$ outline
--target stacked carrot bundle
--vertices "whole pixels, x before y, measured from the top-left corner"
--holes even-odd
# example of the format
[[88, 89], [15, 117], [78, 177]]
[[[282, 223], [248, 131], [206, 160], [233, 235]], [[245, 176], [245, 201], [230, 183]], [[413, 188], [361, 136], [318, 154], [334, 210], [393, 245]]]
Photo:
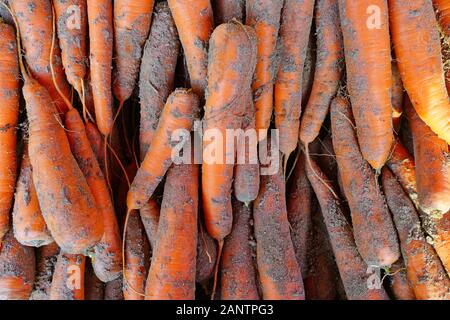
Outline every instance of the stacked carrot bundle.
[[69, 300], [242, 299], [359, 299], [379, 300], [450, 299], [450, 96], [450, 6], [447, 1], [429, 0], [164, 0], [0, 0], [0, 299]]

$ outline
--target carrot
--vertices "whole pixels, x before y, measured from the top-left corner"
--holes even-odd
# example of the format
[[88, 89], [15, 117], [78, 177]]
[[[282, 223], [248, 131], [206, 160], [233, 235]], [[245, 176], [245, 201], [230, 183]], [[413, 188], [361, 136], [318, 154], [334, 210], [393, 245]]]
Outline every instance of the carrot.
[[261, 285], [263, 300], [302, 300], [305, 298], [301, 271], [296, 259], [295, 254], [294, 247], [291, 239], [285, 199], [285, 183], [283, 173], [280, 167], [277, 173], [273, 175], [266, 175], [261, 177], [261, 188], [258, 197], [255, 201], [253, 210], [254, 218], [254, 231], [257, 245], [256, 250], [257, 263], [259, 278]]
[[158, 204], [154, 199], [150, 199], [147, 204], [140, 209], [140, 217], [145, 230], [152, 249], [156, 247], [157, 241], [157, 232], [160, 214], [160, 208]]
[[214, 240], [207, 232], [201, 217], [199, 217], [198, 229], [197, 252], [196, 277], [196, 282], [201, 284], [206, 285], [214, 274], [217, 257], [217, 248]]
[[173, 91], [174, 85], [174, 80], [180, 44], [179, 43], [177, 30], [168, 6], [166, 2], [161, 2], [156, 4], [150, 34], [145, 44], [140, 68], [139, 91], [140, 104], [141, 108], [140, 123], [140, 152], [141, 160], [143, 160], [149, 148], [154, 134], [157, 128], [160, 116], [169, 94]]
[[[53, 34], [52, 5], [50, 0], [32, 0], [28, 1], [18, 0], [10, 0], [10, 6], [17, 20], [22, 42], [25, 52], [25, 57], [32, 75], [37, 81], [47, 89], [53, 102], [60, 113], [65, 113], [69, 108], [64, 101], [58, 90], [61, 92], [66, 99], [70, 99], [70, 87], [67, 82], [61, 61], [61, 53], [58, 44], [52, 41]], [[55, 80], [53, 80], [52, 73], [52, 68], [54, 72]]]
[[3, 19], [4, 22], [11, 25], [14, 25], [14, 20], [10, 12], [7, 8], [6, 6], [8, 6], [9, 4], [9, 0], [0, 0], [0, 3], [7, 5], [5, 6], [0, 4], [0, 18]]
[[273, 0], [246, 0], [246, 24], [254, 28], [256, 33], [257, 41], [257, 61], [254, 79], [252, 85], [256, 114], [256, 128], [259, 133], [259, 139], [264, 140], [270, 125], [273, 109], [273, 97], [274, 81], [278, 67], [277, 54], [277, 40], [280, 27], [281, 13], [283, 5], [283, 1]]
[[14, 237], [11, 229], [4, 237], [0, 250], [0, 300], [28, 300], [32, 290], [35, 277], [35, 255], [34, 248], [21, 245]]
[[288, 218], [291, 228], [291, 234], [297, 261], [302, 272], [303, 279], [305, 279], [308, 272], [308, 266], [307, 262], [308, 248], [307, 249], [309, 235], [311, 231], [312, 225], [311, 216], [313, 191], [307, 178], [305, 169], [306, 161], [305, 154], [302, 152], [296, 162], [287, 195], [287, 210]]
[[89, 29], [90, 65], [90, 73], [95, 112], [98, 128], [103, 135], [108, 136], [111, 131], [113, 124], [113, 101], [111, 89], [111, 74], [113, 51], [113, 0], [87, 0], [88, 21]]
[[105, 284], [104, 295], [104, 300], [124, 300], [122, 285], [123, 287], [123, 279], [121, 275], [120, 277], [116, 279]]
[[315, 42], [316, 41], [315, 36], [315, 30], [312, 29], [310, 33], [309, 39], [308, 46], [306, 50], [306, 54], [305, 61], [303, 69], [302, 86], [301, 93], [302, 91], [302, 106], [307, 104], [309, 98], [311, 93], [314, 79], [314, 75], [316, 67], [317, 55], [317, 50]]
[[61, 54], [62, 64], [68, 81], [76, 90], [82, 100], [84, 93], [84, 80], [87, 73], [87, 64], [88, 60], [87, 47], [87, 13], [86, 0], [54, 0], [53, 4], [55, 11], [57, 27], [57, 33], [61, 48]]
[[191, 86], [195, 94], [197, 94], [202, 101], [203, 99], [207, 85], [207, 76], [208, 42], [212, 32], [214, 23], [213, 20], [213, 14], [210, 0], [198, 0], [194, 2], [189, 0], [167, 0], [174, 19], [184, 51], [190, 78]]
[[118, 277], [122, 269], [122, 265], [121, 238], [117, 220], [109, 190], [103, 174], [88, 140], [82, 120], [77, 110], [71, 109], [65, 116], [65, 122], [67, 130], [67, 135], [71, 148], [73, 154], [79, 166], [85, 177], [93, 196], [97, 208], [102, 214], [104, 226], [104, 232], [101, 240], [94, 246], [94, 258], [92, 264], [96, 274], [103, 282], [111, 281]]
[[355, 119], [359, 144], [363, 157], [375, 170], [380, 170], [389, 156], [393, 138], [392, 112], [390, 91], [392, 86], [392, 79], [387, 0], [365, 0], [356, 2], [349, 0], [339, 0], [339, 10], [344, 40], [344, 44], [348, 86], [351, 99], [353, 112]]
[[0, 148], [3, 152], [0, 152], [0, 219], [0, 241], [9, 229], [9, 212], [11, 208], [14, 195], [14, 187], [16, 179], [17, 162], [16, 155], [16, 150], [17, 128], [19, 113], [19, 74], [18, 55], [16, 42], [14, 28], [0, 21], [0, 34], [2, 35], [0, 41], [0, 51], [2, 54], [2, 59], [0, 59], [0, 72], [2, 75], [0, 79], [0, 99], [2, 103], [0, 115]]
[[245, 7], [245, 0], [213, 0], [211, 1], [214, 13], [214, 17], [215, 25], [217, 26], [221, 24], [229, 22], [234, 19], [242, 23], [244, 19]]
[[124, 252], [125, 256], [123, 290], [124, 300], [144, 300], [145, 284], [150, 264], [150, 246], [142, 224], [139, 217], [139, 214], [135, 209], [129, 213], [128, 222], [125, 239], [125, 248]]
[[28, 153], [28, 145], [24, 144], [24, 155], [22, 161], [20, 173], [17, 184], [15, 198], [13, 213], [13, 224], [14, 236], [21, 244], [29, 246], [38, 247], [52, 243], [54, 241], [49, 231], [42, 215], [32, 177], [32, 170]]
[[171, 147], [172, 133], [176, 130], [190, 130], [199, 112], [199, 102], [197, 96], [189, 90], [183, 89], [176, 89], [169, 97], [165, 106], [151, 145], [134, 179], [127, 196], [127, 205], [129, 210], [136, 209], [141, 209], [147, 202], [162, 179], [172, 163], [172, 145]]
[[188, 164], [184, 165], [174, 165], [168, 173], [165, 185], [156, 245], [154, 249], [152, 260], [146, 284], [146, 300], [161, 300], [165, 299], [176, 300], [190, 300], [195, 298], [195, 278], [196, 272], [198, 200], [199, 178], [199, 169], [197, 165]]
[[50, 300], [85, 300], [85, 267], [86, 259], [83, 255], [77, 254], [67, 254], [60, 252], [56, 263], [52, 281], [50, 291]]
[[450, 36], [450, 3], [447, 2], [449, 1], [441, 0], [433, 0], [434, 8], [435, 6], [438, 15], [439, 21], [439, 23], [445, 35]]
[[300, 124], [301, 104], [302, 92], [301, 94], [303, 73], [314, 8], [314, 1], [310, 0], [286, 0], [283, 7], [280, 32], [281, 54], [281, 59], [275, 83], [274, 90], [275, 126], [279, 129], [280, 141], [280, 149], [284, 156], [289, 156], [293, 150], [297, 147]]
[[91, 147], [93, 151], [96, 156], [97, 161], [102, 171], [104, 177], [110, 176], [110, 170], [109, 160], [107, 156], [104, 151], [105, 149], [105, 141], [97, 127], [89, 121], [85, 123], [85, 128], [87, 137], [90, 143]]
[[135, 1], [131, 0], [116, 0], [114, 3], [114, 18], [115, 72], [113, 86], [113, 91], [121, 106], [124, 102], [130, 98], [135, 87], [137, 80], [142, 53], [142, 49], [149, 33], [151, 22], [154, 0]]
[[[392, 39], [399, 68], [404, 86], [416, 111], [422, 120], [443, 140], [450, 144], [450, 103], [445, 84], [439, 33], [438, 26], [431, 1], [427, 0], [414, 0], [406, 2], [395, 0], [389, 0], [389, 8]], [[428, 68], [423, 68], [424, 64]]]
[[404, 254], [407, 270], [407, 275], [417, 299], [450, 299], [450, 281], [433, 248], [428, 242], [420, 226], [420, 221], [414, 206], [402, 189], [393, 174], [387, 169], [383, 169], [382, 181], [388, 204], [393, 216], [400, 240], [402, 251]]
[[387, 300], [388, 297], [382, 286], [380, 289], [371, 289], [368, 287], [369, 277], [367, 265], [359, 253], [353, 237], [352, 228], [344, 216], [340, 201], [334, 196], [335, 192], [330, 182], [322, 172], [315, 162], [311, 159], [311, 165], [306, 167], [307, 175], [319, 201], [324, 221], [326, 226], [337, 264], [348, 300]]
[[352, 117], [349, 102], [343, 98], [339, 97], [333, 100], [331, 108], [332, 138], [344, 191], [350, 208], [356, 244], [361, 255], [368, 265], [373, 265], [382, 267], [392, 265], [400, 256], [396, 234], [390, 214], [377, 183], [375, 175], [359, 150], [355, 132], [353, 128]]
[[86, 265], [85, 276], [85, 300], [104, 300], [104, 284], [96, 275], [93, 268], [91, 263], [88, 261]]
[[397, 63], [393, 62], [391, 66], [392, 72], [392, 80], [391, 97], [391, 101], [393, 112], [392, 114], [394, 131], [398, 133], [400, 128], [401, 122], [401, 116], [403, 112], [403, 107], [404, 101], [403, 97], [404, 95], [403, 88], [403, 84], [401, 78], [400, 72], [398, 68]]
[[419, 117], [412, 107], [407, 105], [406, 110], [414, 141], [414, 155], [416, 167], [417, 190], [419, 206], [426, 213], [431, 214], [435, 211], [439, 211], [443, 214], [450, 210], [450, 158], [449, 148], [446, 142], [438, 137]]
[[36, 268], [34, 285], [33, 290], [30, 297], [30, 300], [49, 300], [51, 284], [55, 266], [59, 252], [59, 248], [55, 242], [49, 244], [36, 249]]
[[316, 2], [315, 20], [317, 37], [317, 59], [313, 85], [310, 97], [304, 111], [304, 114], [301, 121], [300, 134], [300, 140], [305, 146], [311, 143], [318, 136], [323, 123], [328, 112], [331, 101], [337, 92], [339, 81], [342, 75], [343, 67], [343, 42], [338, 9], [337, 1], [329, 0], [320, 0]]
[[417, 300], [408, 278], [404, 261], [401, 257], [397, 262], [392, 265], [390, 273], [389, 282], [388, 281], [390, 291], [396, 300]]
[[233, 198], [233, 226], [231, 234], [227, 237], [225, 241], [221, 263], [221, 299], [226, 300], [258, 300], [259, 298], [256, 276], [255, 264], [253, 258], [253, 249], [250, 244], [251, 238], [251, 233], [250, 220], [252, 217], [252, 212], [250, 208]]

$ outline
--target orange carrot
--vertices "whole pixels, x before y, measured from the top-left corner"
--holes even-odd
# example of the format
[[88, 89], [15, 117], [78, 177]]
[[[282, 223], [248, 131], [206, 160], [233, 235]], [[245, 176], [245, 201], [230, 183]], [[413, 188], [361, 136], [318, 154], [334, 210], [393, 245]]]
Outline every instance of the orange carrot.
[[113, 124], [113, 101], [111, 89], [111, 75], [113, 51], [113, 0], [87, 0], [87, 4], [89, 31], [90, 63], [90, 72], [96, 119], [98, 128], [103, 135], [108, 136], [111, 131]]
[[121, 106], [131, 96], [137, 81], [143, 46], [148, 35], [150, 29], [154, 0], [143, 0], [139, 1], [129, 0], [114, 0], [114, 27], [115, 61], [115, 74], [113, 86], [113, 91]]
[[370, 289], [368, 285], [369, 281], [368, 267], [359, 253], [353, 237], [352, 228], [344, 216], [340, 201], [334, 197], [335, 192], [330, 182], [313, 160], [311, 160], [311, 165], [306, 167], [308, 177], [319, 201], [324, 220], [326, 226], [337, 264], [348, 300], [387, 300], [389, 299], [383, 287]]
[[[70, 87], [67, 82], [61, 61], [61, 55], [58, 43], [53, 43], [53, 21], [52, 4], [50, 0], [31, 0], [29, 1], [17, 0], [10, 1], [11, 8], [17, 20], [21, 35], [21, 39], [25, 52], [25, 57], [32, 75], [36, 80], [48, 90], [52, 100], [60, 113], [65, 113], [69, 107], [65, 103], [58, 90], [64, 95], [66, 99], [70, 99]], [[55, 82], [52, 76], [52, 68], [55, 76]], [[54, 66], [51, 67], [51, 61]]]
[[73, 255], [60, 252], [56, 263], [51, 286], [50, 291], [50, 300], [85, 300], [85, 266], [86, 258], [82, 255], [77, 254]]
[[14, 237], [11, 229], [4, 237], [0, 250], [0, 300], [28, 300], [32, 291], [35, 278], [35, 255], [34, 248], [21, 245]]
[[46, 245], [36, 249], [36, 267], [34, 287], [29, 300], [49, 300], [51, 284], [55, 265], [57, 260], [58, 255], [60, 250], [57, 244], [54, 241], [53, 243]]
[[146, 205], [140, 209], [140, 214], [141, 220], [145, 230], [152, 249], [155, 248], [157, 241], [157, 232], [160, 214], [160, 208], [158, 204], [155, 199], [150, 199]]
[[313, 14], [314, 8], [314, 1], [310, 0], [285, 0], [282, 14], [282, 18], [280, 32], [281, 54], [281, 59], [274, 89], [275, 127], [279, 129], [280, 141], [280, 149], [284, 156], [289, 156], [293, 150], [297, 147], [298, 142], [300, 123], [302, 92], [301, 93], [302, 85], [303, 73]]
[[256, 273], [253, 257], [253, 249], [250, 244], [251, 238], [251, 232], [250, 221], [252, 213], [250, 208], [233, 198], [233, 226], [231, 234], [226, 238], [221, 263], [221, 299], [226, 300], [258, 300], [259, 296], [257, 284]]
[[139, 92], [141, 110], [140, 123], [140, 154], [141, 160], [143, 160], [149, 148], [154, 134], [157, 128], [161, 113], [169, 95], [173, 91], [174, 85], [174, 79], [180, 45], [179, 44], [178, 35], [174, 22], [166, 1], [155, 4], [155, 11], [149, 37], [146, 41], [142, 58], [142, 62], [140, 67]]
[[434, 8], [435, 6], [438, 16], [440, 25], [444, 33], [448, 36], [450, 36], [450, 4], [448, 1], [444, 0], [433, 0]]
[[0, 60], [0, 72], [2, 76], [0, 78], [0, 100], [2, 101], [0, 109], [0, 150], [0, 161], [1, 165], [0, 170], [0, 241], [9, 229], [9, 213], [11, 208], [14, 195], [14, 187], [16, 179], [17, 164], [16, 153], [17, 128], [19, 113], [19, 70], [16, 40], [14, 28], [0, 21], [0, 50], [2, 57]]
[[198, 229], [197, 252], [196, 277], [196, 282], [204, 285], [208, 283], [211, 278], [214, 274], [217, 257], [217, 248], [214, 240], [207, 232], [201, 217], [199, 217]]
[[105, 140], [102, 136], [97, 127], [92, 123], [88, 121], [85, 124], [86, 135], [89, 140], [91, 147], [93, 151], [96, 156], [98, 164], [99, 164], [102, 171], [104, 177], [110, 176], [110, 170], [109, 160], [107, 156], [104, 151], [105, 149]]
[[337, 1], [331, 0], [320, 0], [316, 2], [315, 20], [317, 36], [317, 59], [313, 85], [310, 97], [305, 109], [304, 114], [302, 118], [300, 132], [300, 139], [305, 146], [312, 142], [318, 135], [322, 125], [329, 110], [329, 106], [333, 97], [336, 94], [343, 69], [343, 42], [338, 9]]
[[232, 0], [234, 1], [226, 0], [213, 0], [211, 1], [214, 13], [214, 17], [215, 25], [217, 26], [221, 24], [229, 22], [234, 19], [239, 22], [243, 22], [244, 15], [245, 9], [245, 0]]
[[172, 138], [172, 133], [176, 130], [190, 130], [199, 112], [199, 104], [197, 96], [191, 91], [184, 89], [176, 89], [169, 97], [165, 106], [151, 145], [149, 150], [146, 155], [134, 179], [127, 196], [127, 205], [129, 210], [136, 209], [141, 209], [147, 202], [162, 179], [172, 163], [172, 148], [171, 144]]
[[15, 238], [23, 245], [38, 247], [52, 243], [54, 241], [49, 231], [42, 215], [32, 177], [32, 170], [28, 153], [28, 145], [24, 144], [24, 155], [22, 161], [20, 173], [17, 184], [15, 197], [15, 201], [13, 213], [13, 226]]
[[344, 40], [345, 56], [348, 82], [347, 86], [350, 94], [360, 148], [364, 158], [374, 169], [379, 170], [383, 166], [389, 155], [393, 139], [392, 111], [390, 90], [392, 86], [392, 79], [388, 14], [388, 8], [386, 0], [361, 0], [357, 2], [350, 0], [339, 0], [339, 10]]
[[153, 252], [152, 260], [146, 284], [146, 300], [160, 300], [164, 299], [177, 300], [195, 300], [195, 278], [196, 272], [198, 200], [199, 178], [199, 166], [192, 164], [174, 165], [168, 173], [165, 185], [156, 245]]
[[420, 221], [414, 206], [402, 189], [393, 174], [387, 169], [383, 169], [382, 181], [388, 204], [393, 216], [400, 240], [402, 251], [404, 255], [407, 269], [407, 275], [417, 299], [450, 299], [450, 281], [432, 246], [428, 242], [420, 226]]
[[376, 180], [376, 176], [368, 164], [363, 158], [358, 146], [352, 120], [353, 118], [348, 101], [343, 98], [339, 97], [334, 99], [331, 108], [332, 138], [344, 191], [350, 207], [356, 244], [361, 255], [368, 265], [382, 266], [389, 266], [397, 260], [400, 254], [396, 234], [390, 214]]
[[305, 298], [301, 271], [296, 259], [295, 254], [294, 247], [291, 239], [285, 199], [285, 183], [282, 168], [279, 166], [277, 174], [271, 175], [266, 175], [261, 177], [261, 187], [259, 195], [254, 204], [254, 231], [257, 245], [256, 250], [258, 272], [262, 290], [262, 295], [263, 299], [275, 300], [302, 300]]
[[202, 101], [207, 85], [207, 76], [208, 42], [213, 29], [213, 14], [210, 0], [199, 0], [195, 1], [187, 0], [167, 0], [178, 30], [180, 40], [184, 50], [190, 78], [191, 86], [195, 94], [197, 94]]
[[254, 28], [257, 36], [257, 61], [255, 75], [252, 86], [256, 113], [256, 128], [259, 132], [259, 139], [263, 140], [270, 125], [273, 111], [273, 95], [274, 81], [278, 67], [277, 60], [277, 42], [280, 25], [281, 16], [281, 12], [283, 5], [283, 1], [273, 0], [246, 0], [246, 24]]
[[[399, 68], [404, 86], [418, 115], [439, 137], [450, 144], [450, 101], [446, 90], [443, 67], [439, 31], [431, 0], [415, 0], [407, 1], [389, 0], [389, 8], [392, 39]], [[424, 64], [428, 68], [423, 68]]]

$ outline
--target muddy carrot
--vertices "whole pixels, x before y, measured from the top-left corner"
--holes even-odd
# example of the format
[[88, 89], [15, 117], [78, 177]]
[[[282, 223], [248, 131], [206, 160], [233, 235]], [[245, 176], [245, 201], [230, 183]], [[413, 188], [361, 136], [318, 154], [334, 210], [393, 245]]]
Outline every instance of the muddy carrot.
[[233, 198], [233, 227], [231, 233], [225, 241], [221, 263], [221, 299], [228, 300], [259, 300], [255, 264], [253, 257], [253, 249], [250, 244], [251, 229], [250, 222], [252, 215], [251, 209], [247, 206]]
[[60, 250], [57, 244], [55, 242], [41, 247], [35, 250], [36, 254], [36, 268], [34, 285], [33, 290], [30, 297], [30, 300], [49, 300], [50, 295], [50, 291], [52, 279], [58, 255]]
[[416, 297], [409, 280], [407, 274], [404, 260], [401, 257], [397, 262], [393, 264], [389, 271], [390, 275], [388, 281], [389, 288], [391, 293], [396, 300], [416, 300]]
[[86, 260], [85, 256], [77, 254], [73, 255], [60, 252], [56, 263], [51, 286], [50, 291], [50, 300], [85, 300], [85, 266]]
[[196, 279], [196, 283], [197, 282], [203, 285], [207, 284], [214, 274], [214, 269], [216, 264], [217, 256], [217, 247], [214, 240], [207, 232], [203, 222], [199, 216], [198, 232], [197, 249]]
[[220, 24], [229, 22], [234, 19], [239, 22], [243, 22], [245, 10], [245, 0], [213, 0], [211, 1], [214, 13], [214, 21], [216, 26], [220, 25]]
[[310, 96], [312, 89], [314, 79], [314, 75], [316, 67], [317, 55], [317, 50], [315, 42], [315, 33], [311, 32], [309, 37], [309, 41], [306, 53], [305, 61], [303, 70], [302, 89], [301, 88], [302, 96], [302, 106], [306, 105]]
[[122, 286], [123, 288], [123, 279], [121, 275], [120, 277], [116, 279], [105, 284], [104, 295], [104, 300], [124, 300], [123, 291]]
[[145, 230], [152, 249], [155, 248], [157, 241], [157, 233], [160, 214], [160, 208], [158, 204], [155, 199], [150, 199], [147, 204], [140, 209], [140, 217]]
[[376, 177], [369, 165], [363, 158], [359, 149], [352, 121], [353, 118], [348, 101], [343, 98], [339, 97], [333, 100], [331, 108], [332, 137], [340, 174], [346, 198], [350, 207], [356, 244], [361, 255], [368, 265], [389, 266], [397, 260], [400, 254], [396, 234], [390, 214], [384, 199], [376, 181]]
[[86, 136], [89, 140], [91, 147], [93, 151], [96, 156], [98, 164], [99, 164], [102, 171], [104, 177], [110, 176], [110, 170], [109, 160], [107, 156], [104, 151], [105, 149], [105, 140], [96, 126], [96, 125], [89, 121], [85, 123]]
[[35, 255], [34, 248], [21, 245], [14, 237], [11, 229], [4, 237], [0, 250], [0, 300], [28, 300], [32, 291], [35, 278]]

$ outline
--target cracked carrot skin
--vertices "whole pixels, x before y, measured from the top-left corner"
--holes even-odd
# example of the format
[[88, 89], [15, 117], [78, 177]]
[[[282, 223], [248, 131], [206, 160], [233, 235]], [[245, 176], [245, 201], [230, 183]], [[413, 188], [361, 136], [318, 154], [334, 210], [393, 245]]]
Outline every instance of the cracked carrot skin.
[[114, 28], [115, 62], [115, 70], [113, 86], [113, 90], [114, 94], [121, 104], [130, 98], [136, 85], [142, 54], [142, 49], [149, 33], [151, 23], [154, 0], [143, 0], [139, 1], [131, 0], [114, 0]]
[[450, 102], [446, 87], [442, 59], [440, 36], [435, 14], [430, 0], [413, 0], [407, 1], [389, 0], [390, 23], [393, 45], [404, 86], [419, 117], [443, 140], [450, 144]]
[[[17, 20], [21, 36], [21, 40], [29, 70], [36, 80], [47, 89], [59, 112], [64, 114], [70, 107], [66, 105], [58, 92], [53, 81], [50, 66], [50, 56], [53, 32], [52, 19], [52, 4], [50, 0], [13, 0], [8, 2]], [[70, 99], [70, 87], [65, 77], [65, 73], [61, 61], [61, 54], [57, 39], [55, 39], [52, 61], [55, 75], [55, 81], [62, 93], [66, 98]]]
[[190, 80], [191, 86], [194, 92], [199, 96], [200, 100], [204, 98], [207, 85], [208, 42], [214, 27], [213, 12], [211, 5], [210, 0], [199, 0], [195, 1], [187, 0], [168, 0], [168, 4], [175, 22], [186, 59]]
[[352, 227], [345, 217], [343, 211], [340, 200], [335, 198], [331, 191], [336, 192], [331, 183], [315, 162], [311, 159], [311, 166], [306, 166], [307, 175], [317, 196], [333, 250], [335, 258], [348, 300], [389, 300], [389, 299], [383, 287], [379, 289], [369, 289], [368, 285], [370, 274], [367, 273], [368, 266], [358, 251], [353, 234]]
[[114, 34], [113, 25], [113, 0], [87, 0], [88, 21], [89, 31], [90, 63], [90, 72], [92, 91], [96, 120], [99, 131], [105, 136], [108, 136], [112, 129], [114, 116], [113, 113], [113, 100], [111, 87], [112, 81], [112, 67]]
[[445, 35], [450, 36], [450, 3], [446, 0], [433, 0], [433, 3], [437, 13], [439, 19], [439, 23]]
[[61, 54], [62, 64], [68, 81], [76, 90], [81, 97], [83, 93], [82, 90], [82, 81], [84, 81], [87, 71], [88, 56], [87, 49], [87, 13], [86, 0], [54, 0], [53, 4], [55, 11], [58, 37], [61, 48]]
[[197, 226], [199, 187], [199, 166], [194, 164], [173, 165], [168, 173], [164, 189], [164, 194], [161, 209], [156, 246], [154, 249], [151, 264], [146, 283], [146, 300], [195, 300], [195, 283], [198, 230]]
[[328, 113], [331, 101], [337, 91], [339, 82], [343, 71], [343, 61], [344, 55], [342, 34], [339, 17], [337, 1], [331, 0], [320, 0], [316, 2], [315, 22], [317, 33], [317, 59], [312, 90], [301, 121], [300, 134], [300, 140], [305, 145], [309, 144], [315, 140], [319, 133], [323, 123]]
[[275, 127], [279, 129], [280, 141], [280, 149], [283, 154], [288, 156], [294, 151], [298, 144], [299, 137], [302, 94], [302, 82], [305, 62], [314, 10], [314, 0], [285, 0], [281, 18], [281, 23], [279, 39], [280, 43], [280, 63], [274, 87], [274, 97]]
[[0, 99], [1, 103], [0, 112], [0, 161], [1, 165], [0, 170], [0, 241], [9, 229], [10, 219], [10, 210], [13, 203], [17, 166], [16, 148], [17, 144], [17, 128], [19, 116], [19, 98], [20, 94], [19, 79], [19, 69], [16, 39], [14, 28], [0, 21], [0, 50], [2, 57], [0, 60]]
[[199, 101], [196, 95], [191, 90], [183, 89], [176, 89], [169, 97], [165, 106], [151, 145], [133, 181], [127, 196], [127, 203], [128, 209], [141, 209], [148, 201], [172, 164], [172, 135], [175, 130], [191, 130], [192, 127], [199, 114]]
[[[387, 0], [361, 0], [356, 2], [351, 0], [339, 0], [339, 10], [343, 34], [348, 85], [361, 153], [366, 161], [376, 170], [381, 169], [389, 155], [393, 139], [392, 109], [390, 92], [392, 84], [391, 57], [391, 48], [389, 30], [388, 11]], [[378, 8], [372, 10], [379, 10], [380, 21], [372, 21], [371, 8]]]
[[71, 253], [82, 253], [94, 246], [102, 237], [104, 229], [101, 215], [98, 211], [91, 192], [85, 178], [72, 154], [65, 130], [58, 119], [57, 111], [46, 89], [35, 80], [26, 75], [23, 90], [23, 94], [25, 99], [29, 125], [29, 141], [28, 150], [33, 172], [33, 179], [43, 216], [53, 237], [64, 252]]
[[86, 257], [79, 254], [68, 254], [60, 252], [57, 259], [50, 290], [50, 300], [85, 300], [85, 277]]
[[450, 300], [450, 281], [433, 247], [428, 243], [425, 235], [421, 228], [421, 222], [414, 206], [400, 186], [395, 177], [388, 169], [384, 168], [382, 174], [382, 181], [387, 200], [397, 229], [407, 269], [407, 275], [417, 299], [429, 299], [434, 300], [439, 299]]
[[361, 255], [368, 265], [373, 265], [382, 267], [389, 266], [399, 258], [400, 254], [396, 232], [387, 206], [377, 183], [375, 174], [363, 157], [359, 149], [356, 135], [352, 121], [353, 118], [348, 100], [338, 97], [333, 100], [331, 107], [331, 121], [333, 146], [335, 151], [344, 192], [350, 208], [356, 244]]
[[252, 85], [256, 114], [256, 130], [262, 130], [264, 134], [260, 136], [260, 140], [264, 140], [267, 130], [269, 129], [273, 111], [273, 95], [274, 81], [278, 67], [277, 54], [277, 43], [280, 24], [283, 1], [275, 0], [246, 0], [246, 24], [254, 28], [257, 39], [257, 61], [254, 80]]

